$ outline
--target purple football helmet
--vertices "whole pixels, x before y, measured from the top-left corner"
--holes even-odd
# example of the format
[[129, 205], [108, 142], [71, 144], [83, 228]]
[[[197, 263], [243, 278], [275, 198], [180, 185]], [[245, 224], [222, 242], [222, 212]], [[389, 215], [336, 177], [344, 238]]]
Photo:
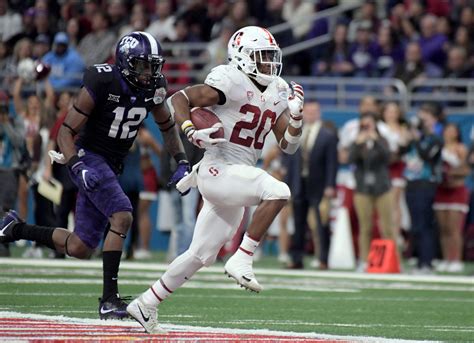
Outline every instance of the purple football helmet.
[[121, 38], [116, 48], [116, 60], [115, 64], [124, 77], [131, 85], [140, 90], [152, 91], [158, 88], [159, 81], [163, 76], [161, 72], [165, 59], [162, 56], [162, 49], [158, 41], [150, 33], [136, 31], [128, 34]]

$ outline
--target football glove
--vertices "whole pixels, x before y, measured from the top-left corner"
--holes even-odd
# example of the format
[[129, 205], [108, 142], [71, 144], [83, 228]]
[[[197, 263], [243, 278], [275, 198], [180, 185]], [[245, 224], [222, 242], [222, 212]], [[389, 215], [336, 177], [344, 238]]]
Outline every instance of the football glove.
[[76, 180], [79, 180], [81, 187], [85, 190], [90, 192], [94, 191], [98, 188], [100, 181], [100, 176], [93, 168], [89, 167], [83, 162], [79, 160], [70, 167], [71, 172], [76, 176]]
[[[191, 170], [189, 162], [185, 160], [181, 160], [178, 164], [177, 168], [171, 177], [167, 185], [169, 187], [173, 186], [171, 185], [176, 185], [182, 178], [188, 175]], [[179, 193], [183, 196], [188, 194], [190, 190], [190, 187], [188, 190], [182, 193], [181, 192]]]
[[220, 123], [212, 127], [198, 130], [197, 130], [192, 123], [187, 125], [183, 130], [187, 137], [189, 141], [195, 145], [200, 148], [206, 148], [213, 145], [218, 144], [216, 143], [226, 142], [226, 139], [222, 138], [211, 138], [210, 136], [217, 131], [222, 127]]
[[304, 94], [303, 87], [293, 81], [290, 82], [292, 91], [289, 94], [287, 100], [291, 118], [296, 121], [301, 120], [303, 116]]

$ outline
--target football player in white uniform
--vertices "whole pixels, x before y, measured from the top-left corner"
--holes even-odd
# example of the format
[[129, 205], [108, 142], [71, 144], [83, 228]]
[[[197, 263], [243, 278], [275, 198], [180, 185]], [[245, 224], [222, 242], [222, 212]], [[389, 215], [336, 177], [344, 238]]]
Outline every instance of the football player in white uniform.
[[[256, 292], [263, 290], [252, 270], [253, 254], [269, 226], [290, 197], [290, 191], [287, 185], [255, 166], [260, 155], [267, 135], [272, 130], [284, 152], [292, 154], [298, 149], [301, 136], [304, 95], [302, 87], [292, 81], [291, 87], [279, 76], [282, 68], [281, 51], [271, 33], [263, 27], [250, 26], [238, 30], [231, 38], [228, 44], [229, 64], [215, 67], [209, 74], [204, 83], [187, 88], [175, 94], [168, 102], [172, 113], [189, 140], [199, 147], [206, 149], [203, 159], [177, 187], [184, 194], [191, 186], [197, 186], [203, 197], [204, 204], [198, 216], [192, 242], [188, 250], [175, 259], [157, 282], [128, 306], [127, 311], [149, 332], [161, 332], [157, 320], [157, 305], [190, 278], [201, 268], [213, 264], [222, 246], [233, 237], [243, 217], [245, 206], [258, 206], [238, 251], [225, 263], [225, 272], [242, 286]], [[190, 110], [194, 107], [207, 107], [218, 115], [224, 127], [224, 138], [213, 138], [209, 136], [219, 128], [196, 129], [190, 119]]]

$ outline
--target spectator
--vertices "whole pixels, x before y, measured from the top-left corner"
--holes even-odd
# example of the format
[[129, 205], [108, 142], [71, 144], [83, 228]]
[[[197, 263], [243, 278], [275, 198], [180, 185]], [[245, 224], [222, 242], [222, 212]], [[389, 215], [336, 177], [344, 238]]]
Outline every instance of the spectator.
[[152, 257], [150, 250], [150, 242], [152, 229], [152, 225], [150, 217], [150, 207], [152, 203], [157, 200], [157, 194], [159, 187], [159, 180], [152, 159], [152, 153], [156, 154], [157, 156], [161, 156], [162, 150], [161, 146], [153, 137], [149, 131], [142, 127], [138, 134], [138, 143], [140, 146], [141, 154], [140, 163], [144, 184], [144, 190], [139, 194], [138, 215], [139, 243], [134, 253], [134, 259], [147, 259]]
[[[17, 170], [20, 166], [25, 143], [24, 138], [24, 128], [22, 118], [18, 116], [14, 119], [9, 112], [9, 99], [7, 95], [4, 91], [0, 91], [0, 216], [4, 216], [6, 210], [15, 208], [18, 191], [17, 193], [19, 183]], [[9, 256], [10, 252], [7, 244], [0, 246], [0, 256]]]
[[351, 42], [357, 40], [357, 33], [361, 26], [365, 27], [369, 26], [373, 31], [373, 32], [377, 32], [379, 27], [379, 20], [377, 17], [376, 5], [376, 1], [371, 0], [363, 2], [362, 6], [356, 15], [356, 19], [352, 20], [349, 26], [348, 33], [348, 40]]
[[446, 59], [446, 55], [445, 51], [448, 38], [444, 35], [436, 32], [437, 21], [436, 17], [430, 14], [426, 14], [422, 19], [421, 24], [421, 36], [419, 41], [422, 54], [423, 61], [432, 63], [441, 68], [444, 66]]
[[[176, 85], [174, 87], [170, 87], [168, 92], [173, 93], [189, 85], [193, 81], [189, 75], [189, 72], [192, 68], [192, 60], [189, 56], [196, 56], [199, 54], [199, 50], [176, 49], [171, 52], [173, 58], [176, 58], [177, 62], [168, 62], [164, 64], [163, 71], [167, 76], [168, 83]], [[199, 38], [191, 32], [185, 18], [183, 17], [178, 17], [175, 22], [176, 38], [175, 43], [188, 43], [199, 42]], [[174, 71], [175, 77], [172, 76]]]
[[132, 11], [128, 25], [123, 25], [119, 30], [119, 37], [122, 37], [127, 34], [134, 31], [144, 31], [148, 25], [148, 17], [145, 11], [145, 7], [141, 4], [138, 3], [133, 6]]
[[172, 5], [170, 0], [158, 0], [156, 3], [156, 14], [157, 18], [146, 28], [146, 32], [151, 34], [161, 42], [166, 40], [170, 41], [174, 41], [176, 38], [176, 34], [174, 26], [175, 18], [172, 14]]
[[455, 32], [455, 36], [453, 44], [459, 47], [463, 47], [467, 53], [468, 58], [468, 63], [472, 68], [474, 65], [474, 45], [470, 38], [471, 36], [470, 32], [468, 28], [464, 26], [459, 26]]
[[350, 60], [350, 48], [347, 39], [347, 26], [340, 22], [336, 27], [334, 33], [334, 38], [325, 47], [322, 58], [317, 65], [317, 75], [340, 76], [350, 76], [354, 70], [354, 66]]
[[0, 0], [0, 41], [6, 42], [12, 37], [21, 32], [23, 28], [22, 25], [22, 17], [17, 13], [10, 11], [9, 7], [8, 0]]
[[444, 145], [441, 154], [441, 158], [443, 166], [443, 181], [437, 188], [433, 206], [436, 216], [440, 232], [440, 239], [442, 256], [442, 260], [436, 269], [443, 272], [450, 272], [455, 273], [463, 271], [462, 254], [463, 246], [462, 233], [464, 226], [465, 217], [468, 211], [469, 193], [464, 180], [469, 173], [469, 169], [467, 163], [467, 148], [462, 142], [460, 131], [459, 127], [452, 123], [446, 125], [443, 133]]
[[322, 125], [319, 103], [309, 103], [305, 105], [304, 114], [305, 123], [301, 137], [302, 143], [298, 153], [286, 156], [287, 182], [292, 191], [292, 199], [295, 227], [295, 231], [292, 237], [290, 253], [292, 260], [288, 267], [292, 269], [302, 269], [305, 251], [307, 220], [309, 211], [314, 211], [316, 220], [320, 246], [314, 248], [320, 251], [319, 261], [321, 269], [327, 269], [330, 234], [328, 225], [321, 220], [320, 204], [322, 200], [332, 199], [335, 195], [335, 184], [337, 168], [337, 137], [333, 132]]
[[144, 190], [143, 177], [140, 167], [140, 159], [141, 153], [139, 144], [135, 141], [129, 151], [123, 162], [123, 170], [119, 176], [119, 181], [120, 185], [132, 204], [132, 210], [133, 220], [131, 224], [130, 239], [128, 242], [128, 246], [124, 250], [126, 259], [134, 259], [134, 252], [137, 246], [139, 233], [138, 228], [139, 217], [138, 213], [139, 203], [139, 193]]
[[92, 26], [92, 31], [82, 39], [78, 47], [78, 51], [82, 57], [86, 67], [95, 64], [105, 63], [110, 54], [110, 52], [116, 41], [116, 37], [114, 33], [108, 30], [109, 22], [107, 15], [103, 12], [99, 11], [93, 15]]
[[393, 228], [392, 216], [393, 200], [391, 192], [391, 185], [389, 173], [390, 151], [387, 141], [379, 134], [376, 124], [376, 113], [366, 112], [361, 114], [360, 123], [360, 128], [355, 143], [349, 148], [349, 162], [355, 165], [355, 172], [356, 187], [355, 191], [354, 204], [359, 224], [359, 262], [357, 267], [357, 271], [362, 272], [366, 270], [370, 243], [372, 239], [372, 233], [374, 213], [376, 209], [378, 216], [380, 233], [383, 238], [388, 239], [395, 240]]
[[410, 137], [408, 127], [403, 113], [399, 105], [394, 102], [389, 102], [384, 105], [382, 112], [382, 120], [386, 123], [388, 128], [397, 138], [397, 142], [396, 151], [393, 152], [389, 168], [393, 197], [393, 207], [392, 211], [393, 215], [393, 232], [395, 233], [398, 243], [401, 236], [401, 221], [402, 215], [401, 204], [402, 198], [404, 202], [404, 190], [406, 186], [406, 181], [403, 176], [405, 165], [403, 158], [410, 141]]
[[35, 37], [41, 34], [47, 35], [51, 41], [53, 37], [54, 33], [52, 22], [49, 17], [49, 12], [46, 10], [41, 10], [35, 9], [34, 22], [35, 33]]
[[415, 241], [415, 246], [418, 258], [416, 273], [427, 274], [432, 273], [432, 263], [435, 253], [435, 236], [436, 236], [433, 206], [437, 185], [441, 180], [441, 154], [442, 144], [441, 135], [442, 127], [439, 121], [439, 116], [437, 108], [430, 104], [425, 104], [419, 109], [417, 117], [421, 124], [412, 127], [411, 130], [412, 141], [406, 156], [406, 166], [404, 175], [407, 180], [406, 195], [406, 200], [411, 220], [411, 232]]
[[[264, 20], [259, 24], [263, 27], [269, 27], [286, 22], [283, 17], [283, 6], [285, 1], [281, 0], [267, 0], [266, 5], [266, 15]], [[285, 47], [291, 45], [293, 41], [293, 36], [291, 30], [286, 30], [281, 32], [274, 35], [275, 40], [279, 43], [280, 47]]]
[[371, 23], [367, 21], [358, 25], [356, 36], [355, 40], [351, 47], [350, 52], [350, 58], [351, 62], [354, 66], [353, 75], [357, 77], [368, 77], [372, 76], [375, 68], [375, 61], [374, 57], [375, 45], [371, 38]]
[[256, 25], [257, 23], [255, 19], [249, 14], [247, 1], [243, 0], [234, 1], [229, 9], [229, 14], [223, 19], [222, 24], [231, 25], [237, 30], [243, 27], [248, 26]]
[[392, 77], [395, 71], [396, 64], [403, 62], [403, 50], [401, 47], [397, 37], [388, 25], [382, 25], [379, 29], [377, 39], [373, 53], [374, 53], [374, 76], [381, 77]]
[[308, 19], [313, 15], [314, 11], [314, 5], [312, 1], [298, 0], [291, 0], [285, 2], [283, 9], [283, 18], [292, 25], [293, 38], [297, 41], [303, 40], [311, 28], [311, 23], [312, 21]]
[[82, 39], [83, 31], [79, 24], [79, 20], [76, 18], [72, 18], [70, 19], [69, 19], [66, 25], [66, 32], [69, 39], [69, 46], [72, 47], [76, 48], [77, 47], [80, 40]]
[[[466, 50], [462, 47], [454, 46], [449, 49], [448, 55], [448, 59], [446, 65], [445, 71], [443, 77], [446, 79], [468, 79], [473, 76], [472, 67], [468, 62]], [[443, 94], [464, 95], [467, 99], [467, 87], [459, 86], [452, 87], [444, 87], [440, 90]], [[466, 106], [466, 100], [447, 100], [447, 105], [451, 107], [462, 107]]]
[[[52, 124], [50, 115], [53, 110], [54, 95], [54, 91], [48, 80], [44, 81], [45, 89], [45, 99], [44, 103], [40, 103], [40, 115], [38, 132], [34, 133], [27, 130], [27, 135], [32, 135], [32, 137], [27, 136], [27, 143], [32, 139], [32, 144], [30, 153], [32, 162], [27, 179], [23, 176], [20, 180], [26, 179], [28, 183], [27, 187], [31, 190], [33, 197], [33, 214], [36, 225], [47, 226], [55, 226], [56, 222], [54, 210], [52, 201], [40, 194], [38, 188], [44, 172], [45, 164], [51, 162], [47, 153], [47, 146], [50, 128]], [[22, 257], [29, 258], [41, 258], [43, 253], [40, 245], [34, 243], [28, 249], [23, 252]], [[28, 119], [24, 122], [31, 126]], [[30, 113], [34, 113], [34, 106]], [[24, 192], [23, 188], [20, 192]]]
[[50, 50], [50, 40], [48, 36], [43, 34], [41, 34], [36, 37], [33, 47], [33, 55], [34, 59], [38, 59], [41, 60], [46, 53]]
[[49, 79], [55, 91], [60, 91], [68, 88], [79, 87], [81, 84], [82, 76], [85, 66], [81, 57], [75, 49], [69, 46], [69, 38], [65, 32], [59, 32], [54, 36], [53, 50], [44, 56], [43, 61], [51, 66], [51, 73]]
[[441, 69], [433, 64], [423, 62], [422, 57], [422, 53], [421, 48], [418, 42], [410, 42], [407, 46], [405, 52], [405, 60], [398, 63], [395, 70], [394, 77], [400, 79], [407, 85], [411, 82], [416, 80], [416, 81], [420, 82], [427, 78], [440, 77], [442, 72]]
[[[77, 188], [71, 179], [67, 166], [59, 163], [51, 164], [50, 160], [48, 157], [44, 162], [43, 180], [48, 180], [53, 178], [60, 182], [63, 188], [62, 191], [60, 203], [55, 208], [55, 222], [54, 226], [67, 228], [70, 227], [69, 222], [69, 214], [74, 211], [76, 202], [77, 192]], [[63, 90], [58, 97], [57, 105], [56, 120], [50, 131], [47, 150], [53, 150], [57, 151], [59, 147], [57, 142], [59, 130], [63, 123], [69, 110], [72, 106], [74, 97], [68, 92]], [[55, 251], [53, 256], [56, 258], [65, 258], [65, 255]]]
[[445, 69], [444, 78], [470, 78], [473, 76], [472, 71], [472, 66], [468, 62], [467, 56], [467, 52], [464, 47], [454, 46], [449, 49], [448, 54], [448, 58]]
[[[121, 28], [127, 24], [129, 13], [127, 13], [127, 8], [125, 4], [124, 0], [108, 0], [107, 3], [107, 13], [109, 20], [109, 29], [113, 32], [115, 36], [120, 32]], [[130, 32], [125, 32], [128, 33]]]
[[[208, 73], [209, 70], [218, 65], [227, 63], [228, 59], [227, 49], [227, 45], [230, 39], [234, 32], [236, 32], [236, 28], [228, 21], [224, 20], [221, 27], [221, 31], [218, 37], [210, 42], [209, 43], [206, 50], [203, 54], [203, 57], [208, 59], [208, 62], [205, 67], [202, 68], [203, 73]], [[205, 76], [204, 74], [200, 77], [204, 81]]]

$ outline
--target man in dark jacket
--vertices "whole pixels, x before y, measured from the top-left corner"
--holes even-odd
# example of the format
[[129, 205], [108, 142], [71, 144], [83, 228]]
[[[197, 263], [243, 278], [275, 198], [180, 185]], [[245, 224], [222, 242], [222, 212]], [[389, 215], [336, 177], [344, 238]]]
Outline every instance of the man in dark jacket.
[[302, 142], [300, 149], [293, 155], [288, 155], [286, 160], [287, 166], [287, 182], [292, 192], [292, 197], [295, 225], [295, 231], [292, 237], [290, 251], [292, 262], [288, 268], [303, 269], [303, 262], [308, 212], [310, 209], [315, 211], [320, 247], [319, 245], [321, 269], [327, 269], [330, 233], [327, 223], [322, 224], [319, 206], [323, 197], [330, 198], [335, 197], [335, 190], [336, 174], [338, 166], [337, 159], [337, 137], [335, 133], [322, 125], [319, 103], [307, 103], [304, 110], [304, 118], [305, 124], [301, 138]]

